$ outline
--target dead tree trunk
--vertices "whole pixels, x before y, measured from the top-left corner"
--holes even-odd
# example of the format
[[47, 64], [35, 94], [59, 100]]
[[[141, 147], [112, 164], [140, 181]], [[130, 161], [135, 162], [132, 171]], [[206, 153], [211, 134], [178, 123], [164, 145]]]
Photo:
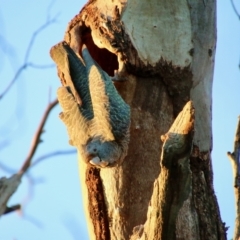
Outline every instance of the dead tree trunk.
[[121, 95], [131, 108], [131, 116], [130, 139], [128, 154], [121, 165], [113, 168], [98, 169], [85, 163], [79, 153], [79, 161], [81, 181], [90, 236], [92, 240], [123, 239], [226, 239], [225, 229], [222, 223], [216, 198], [213, 188], [211, 157], [212, 141], [211, 119], [212, 95], [212, 85], [216, 38], [216, 2], [212, 0], [208, 1], [192, 0], [169, 1], [159, 0], [143, 0], [115, 1], [97, 0], [88, 2], [80, 12], [69, 24], [65, 36], [65, 40], [73, 50], [80, 53], [81, 46], [85, 44], [95, 61], [111, 76], [125, 81], [116, 82], [115, 85]]

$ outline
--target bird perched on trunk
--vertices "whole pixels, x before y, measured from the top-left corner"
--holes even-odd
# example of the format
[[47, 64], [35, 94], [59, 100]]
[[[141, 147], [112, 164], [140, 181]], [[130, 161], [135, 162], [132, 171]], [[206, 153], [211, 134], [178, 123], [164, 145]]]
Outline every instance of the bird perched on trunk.
[[99, 167], [113, 166], [118, 163], [121, 163], [127, 154], [129, 139], [130, 115], [130, 108], [125, 102], [119, 94], [107, 73], [103, 71], [100, 67], [92, 58], [84, 44], [82, 48], [82, 58], [77, 52], [76, 54], [66, 42], [61, 42], [50, 49], [50, 55], [57, 65], [58, 69], [58, 74], [64, 87], [60, 87], [57, 92], [58, 99], [63, 111], [60, 115], [60, 117], [66, 126], [70, 140], [70, 144], [74, 146], [79, 150], [85, 161]]

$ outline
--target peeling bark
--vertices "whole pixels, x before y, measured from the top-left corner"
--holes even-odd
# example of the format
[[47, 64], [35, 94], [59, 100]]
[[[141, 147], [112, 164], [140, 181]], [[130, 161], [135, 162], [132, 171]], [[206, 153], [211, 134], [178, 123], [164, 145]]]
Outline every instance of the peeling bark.
[[106, 240], [110, 239], [109, 224], [108, 216], [106, 207], [104, 199], [102, 182], [100, 178], [100, 170], [94, 167], [88, 166], [86, 173], [86, 184], [88, 187], [88, 195], [89, 203], [88, 210], [94, 226], [94, 232], [96, 236], [97, 239], [102, 240]]
[[[125, 81], [116, 81], [115, 85], [121, 95], [131, 108], [130, 140], [128, 154], [122, 165], [113, 168], [97, 170], [97, 175], [92, 173], [79, 155], [81, 181], [89, 230], [91, 239], [107, 239], [108, 230], [110, 235], [109, 239], [206, 239], [226, 239], [226, 234], [221, 219], [213, 186], [211, 159], [212, 140], [211, 123], [211, 104], [212, 84], [216, 37], [216, 4], [214, 0], [208, 1], [159, 1], [155, 0], [145, 1], [106, 1], [98, 0], [88, 2], [80, 12], [69, 24], [64, 39], [79, 55], [82, 44], [86, 45], [95, 60], [112, 78]], [[183, 146], [169, 152], [166, 147], [172, 140], [175, 144], [182, 141]], [[193, 131], [193, 109], [191, 104], [186, 104], [190, 99], [195, 108], [194, 112], [195, 118]], [[96, 203], [100, 200], [98, 208], [90, 203], [93, 195]], [[107, 210], [98, 214], [93, 212], [102, 210], [105, 205]], [[160, 140], [160, 136], [169, 130], [168, 134]], [[172, 138], [171, 131], [176, 132], [175, 136], [177, 140]], [[102, 190], [98, 188], [101, 184]]]

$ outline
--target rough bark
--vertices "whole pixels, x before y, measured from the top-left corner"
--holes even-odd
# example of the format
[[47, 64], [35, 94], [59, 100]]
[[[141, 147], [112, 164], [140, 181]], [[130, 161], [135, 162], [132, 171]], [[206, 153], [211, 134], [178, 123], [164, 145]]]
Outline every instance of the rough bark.
[[[136, 239], [136, 236], [143, 239], [226, 239], [225, 229], [222, 223], [213, 186], [211, 159], [212, 140], [211, 121], [211, 102], [213, 71], [216, 39], [216, 4], [215, 0], [207, 1], [184, 0], [176, 1], [153, 0], [105, 1], [98, 0], [88, 2], [77, 16], [70, 22], [65, 35], [65, 41], [78, 53], [84, 43], [95, 60], [111, 77], [126, 80], [115, 84], [119, 92], [131, 108], [130, 140], [128, 154], [122, 165], [112, 168], [97, 170], [87, 165], [79, 153], [79, 161], [81, 181], [90, 236], [91, 239]], [[171, 167], [166, 167], [164, 160], [166, 141], [175, 124], [171, 125], [185, 105], [190, 99], [195, 108], [194, 137], [187, 140], [187, 147], [180, 155], [176, 152], [170, 157]], [[192, 123], [189, 117], [190, 131], [186, 134], [192, 137]], [[169, 130], [169, 132], [161, 143], [160, 137]], [[192, 115], [190, 109], [188, 117]]]
[[156, 181], [155, 181], [151, 200], [149, 205], [147, 218], [144, 227], [136, 227], [133, 235], [131, 239], [199, 239], [199, 231], [197, 215], [196, 211], [193, 207], [192, 188], [192, 174], [190, 168], [189, 159], [192, 147], [193, 134], [194, 130], [194, 110], [192, 102], [188, 102], [182, 111], [175, 120], [167, 134], [161, 136], [163, 144], [160, 162], [161, 171]]
[[14, 194], [21, 182], [21, 174], [15, 174], [8, 178], [3, 177], [1, 178], [0, 179], [0, 216], [9, 212], [20, 209], [20, 205], [19, 204], [9, 207], [7, 205], [8, 201], [13, 194]]

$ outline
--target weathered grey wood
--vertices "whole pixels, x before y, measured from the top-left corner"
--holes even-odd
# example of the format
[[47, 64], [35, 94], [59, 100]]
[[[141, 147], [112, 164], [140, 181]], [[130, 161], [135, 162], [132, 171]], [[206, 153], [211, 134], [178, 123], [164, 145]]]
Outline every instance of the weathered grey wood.
[[2, 177], [0, 180], [0, 216], [1, 216], [5, 213], [7, 206], [7, 204], [9, 199], [14, 193], [17, 189], [21, 182], [21, 174], [15, 174], [8, 178]]
[[193, 135], [194, 129], [194, 110], [192, 102], [188, 102], [175, 120], [168, 132], [161, 137], [163, 144], [160, 162], [161, 166], [161, 171], [154, 183], [154, 187], [152, 197], [148, 207], [148, 212], [147, 219], [143, 227], [139, 226], [136, 232], [136, 226], [132, 239], [200, 239], [199, 234], [199, 225], [196, 210], [192, 207], [193, 203], [192, 190], [192, 174], [190, 168], [190, 163], [189, 159], [192, 148]]

